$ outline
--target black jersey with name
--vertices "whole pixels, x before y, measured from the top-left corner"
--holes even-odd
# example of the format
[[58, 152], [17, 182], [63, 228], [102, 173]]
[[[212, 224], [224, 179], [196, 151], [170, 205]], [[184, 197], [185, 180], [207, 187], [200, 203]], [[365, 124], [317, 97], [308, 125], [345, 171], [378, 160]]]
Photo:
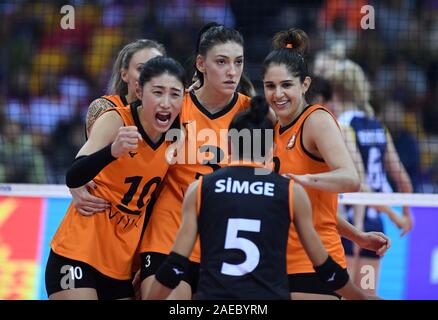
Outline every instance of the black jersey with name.
[[272, 172], [252, 166], [232, 165], [205, 176], [200, 180], [201, 188], [198, 192], [198, 206], [199, 210], [198, 227], [200, 236], [201, 252], [200, 278], [197, 293], [198, 299], [289, 299], [289, 289], [286, 268], [286, 251], [289, 227], [292, 219], [292, 199], [293, 181]]

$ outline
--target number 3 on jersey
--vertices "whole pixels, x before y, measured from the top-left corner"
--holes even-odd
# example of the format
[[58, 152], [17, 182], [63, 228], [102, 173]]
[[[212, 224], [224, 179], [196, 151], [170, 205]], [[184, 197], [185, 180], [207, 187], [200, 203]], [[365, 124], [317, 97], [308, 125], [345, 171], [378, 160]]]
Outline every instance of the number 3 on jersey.
[[225, 242], [225, 249], [237, 249], [241, 250], [245, 253], [246, 257], [245, 261], [240, 264], [230, 264], [225, 262], [222, 264], [221, 273], [226, 275], [235, 276], [242, 276], [253, 271], [259, 263], [260, 257], [260, 252], [257, 246], [251, 241], [242, 237], [238, 237], [238, 231], [260, 232], [261, 221], [256, 219], [250, 219], [232, 218], [228, 220]]

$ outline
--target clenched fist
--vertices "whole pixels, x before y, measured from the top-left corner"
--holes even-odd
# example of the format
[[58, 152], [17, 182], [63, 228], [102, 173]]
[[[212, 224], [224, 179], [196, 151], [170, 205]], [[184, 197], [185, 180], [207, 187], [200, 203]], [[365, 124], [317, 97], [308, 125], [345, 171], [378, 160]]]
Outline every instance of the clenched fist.
[[111, 153], [113, 157], [118, 158], [125, 155], [130, 151], [133, 151], [137, 149], [139, 141], [142, 139], [140, 134], [136, 126], [126, 126], [120, 128], [115, 140], [111, 146]]

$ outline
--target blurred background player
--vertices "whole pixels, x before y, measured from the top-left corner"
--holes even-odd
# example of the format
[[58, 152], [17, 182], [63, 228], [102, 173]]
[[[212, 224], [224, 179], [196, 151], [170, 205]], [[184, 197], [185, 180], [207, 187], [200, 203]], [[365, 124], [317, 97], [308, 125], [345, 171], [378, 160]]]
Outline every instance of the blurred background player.
[[79, 187], [93, 179], [98, 186], [93, 192], [97, 196], [111, 200], [112, 206], [103, 213], [90, 216], [81, 215], [71, 204], [51, 243], [51, 250], [46, 269], [46, 286], [49, 299], [116, 299], [131, 298], [134, 294], [131, 283], [133, 258], [138, 246], [149, 204], [166, 173], [169, 165], [166, 156], [169, 142], [164, 140], [164, 134], [170, 127], [177, 117], [183, 102], [185, 79], [185, 72], [182, 66], [171, 58], [155, 57], [142, 66], [140, 77], [136, 89], [138, 101], [127, 107], [109, 109], [94, 124], [88, 140], [81, 149], [67, 174], [67, 185], [71, 188]]
[[[275, 129], [275, 137], [276, 149], [274, 153], [275, 170], [292, 178], [306, 189], [312, 204], [313, 219], [315, 227], [326, 249], [336, 262], [345, 269], [347, 265], [339, 233], [353, 240], [361, 246], [383, 253], [387, 248], [388, 239], [381, 233], [362, 233], [343, 219], [337, 217], [337, 192], [356, 192], [360, 186], [359, 178], [345, 145], [335, 117], [322, 105], [309, 105], [304, 96], [312, 83], [303, 54], [307, 47], [308, 37], [302, 30], [290, 29], [276, 34], [273, 39], [274, 50], [269, 53], [263, 64], [263, 79], [265, 98], [278, 117], [278, 123]], [[288, 272], [292, 299], [338, 299], [338, 295], [319, 280], [292, 226], [288, 254]]]

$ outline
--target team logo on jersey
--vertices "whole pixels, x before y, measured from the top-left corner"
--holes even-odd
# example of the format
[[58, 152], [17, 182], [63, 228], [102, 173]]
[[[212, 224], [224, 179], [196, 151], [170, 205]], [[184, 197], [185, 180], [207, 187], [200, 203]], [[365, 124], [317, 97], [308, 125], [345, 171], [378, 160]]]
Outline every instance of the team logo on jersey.
[[334, 272], [331, 277], [327, 279], [327, 282], [330, 282], [335, 280], [336, 273]]
[[180, 275], [185, 273], [177, 268], [174, 267], [172, 268], [176, 275]]
[[133, 158], [135, 158], [133, 157], [139, 153], [137, 152], [132, 152], [130, 151], [128, 152], [132, 159]]
[[288, 142], [286, 148], [288, 150], [292, 149], [294, 147], [296, 140], [296, 133], [293, 133]]
[[182, 122], [182, 124], [185, 128], [186, 127], [191, 124], [195, 122], [196, 121], [190, 120], [186, 121], [188, 122]]

